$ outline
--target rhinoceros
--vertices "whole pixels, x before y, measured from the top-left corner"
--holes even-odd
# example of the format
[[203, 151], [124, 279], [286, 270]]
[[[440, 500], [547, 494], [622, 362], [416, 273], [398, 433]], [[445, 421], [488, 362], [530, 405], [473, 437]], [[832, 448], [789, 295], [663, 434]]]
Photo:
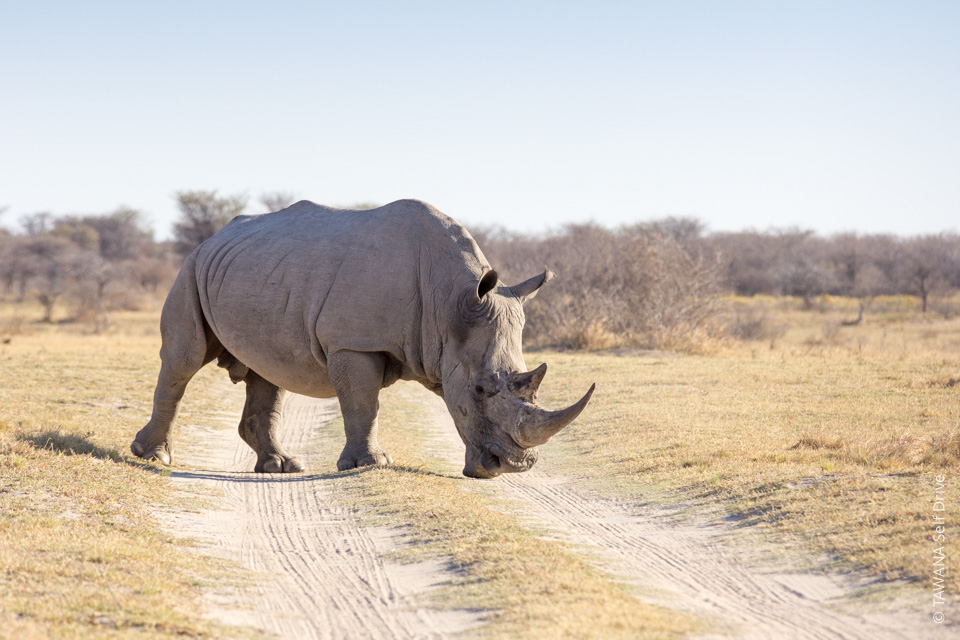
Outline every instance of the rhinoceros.
[[199, 369], [216, 358], [234, 382], [245, 382], [246, 400], [239, 427], [240, 437], [257, 453], [256, 472], [298, 472], [304, 467], [278, 445], [277, 432], [285, 391], [320, 398], [339, 398], [347, 441], [337, 464], [338, 470], [393, 462], [378, 442], [379, 391], [399, 380], [415, 380], [442, 397], [466, 446], [464, 476], [482, 478], [529, 470], [537, 460], [537, 448], [578, 416], [589, 402], [595, 386], [566, 410], [547, 411], [536, 404], [537, 391], [546, 372], [546, 364], [527, 372], [521, 350], [524, 304], [554, 275], [548, 270], [514, 286], [504, 286], [465, 227], [422, 201], [402, 200], [371, 210], [335, 209], [304, 200], [274, 213], [237, 217], [188, 256], [163, 306], [161, 362], [151, 418], [130, 446], [134, 455], [168, 464], [172, 461], [171, 431], [185, 387]]

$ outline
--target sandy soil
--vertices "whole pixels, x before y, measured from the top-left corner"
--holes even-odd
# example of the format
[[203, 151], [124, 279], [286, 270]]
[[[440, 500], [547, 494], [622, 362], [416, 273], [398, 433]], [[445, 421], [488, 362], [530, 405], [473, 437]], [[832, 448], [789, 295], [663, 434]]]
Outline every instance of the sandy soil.
[[[252, 474], [256, 456], [238, 437], [235, 427], [240, 415], [225, 414], [222, 424], [206, 427], [185, 424], [172, 479], [186, 492], [212, 498], [217, 508], [197, 513], [179, 513], [167, 519], [173, 532], [199, 540], [205, 553], [233, 560], [263, 576], [250, 592], [212, 598], [206, 603], [215, 618], [234, 625], [249, 626], [287, 638], [310, 639], [374, 638], [448, 638], [479, 623], [479, 615], [464, 611], [438, 611], [422, 607], [416, 595], [451, 578], [441, 561], [402, 565], [385, 560], [385, 553], [403, 544], [395, 531], [379, 528], [362, 528], [352, 510], [332, 506], [330, 475], [307, 474]], [[337, 403], [290, 395], [285, 405], [281, 441], [288, 450], [297, 454], [308, 469], [330, 468], [331, 463], [311, 454], [310, 438], [317, 425], [337, 414]]]
[[[254, 455], [235, 433], [238, 415], [224, 415], [224, 424], [213, 427], [184, 426], [174, 481], [191, 492], [218, 496], [215, 511], [178, 514], [173, 523], [176, 532], [202, 540], [205, 552], [232, 559], [264, 576], [253, 592], [210, 601], [210, 607], [220, 619], [296, 638], [445, 638], [482, 623], [479, 614], [464, 611], [436, 611], [421, 606], [417, 594], [450, 578], [442, 561], [400, 566], [383, 559], [385, 553], [401, 544], [397, 532], [360, 527], [354, 512], [329, 505], [330, 476], [306, 473], [290, 476], [253, 474]], [[662, 509], [626, 504], [589, 491], [564, 474], [551, 458], [547, 444], [534, 471], [482, 483], [482, 489], [505, 499], [505, 508], [578, 549], [618, 579], [635, 584], [643, 599], [706, 616], [711, 632], [699, 637], [881, 639], [947, 637], [951, 629], [938, 629], [919, 611], [893, 614], [863, 611], [850, 601], [853, 583], [834, 577], [795, 572], [787, 563], [769, 563], [777, 549], [747, 550], [737, 543], [731, 524], [694, 522], [677, 529]], [[285, 406], [281, 441], [311, 469], [330, 468], [330, 461], [311, 456], [310, 437], [319, 424], [335, 415], [336, 403], [290, 395]], [[405, 385], [403, 393], [423, 407], [432, 437], [424, 446], [457, 473], [462, 466], [463, 447], [441, 400], [414, 385]]]

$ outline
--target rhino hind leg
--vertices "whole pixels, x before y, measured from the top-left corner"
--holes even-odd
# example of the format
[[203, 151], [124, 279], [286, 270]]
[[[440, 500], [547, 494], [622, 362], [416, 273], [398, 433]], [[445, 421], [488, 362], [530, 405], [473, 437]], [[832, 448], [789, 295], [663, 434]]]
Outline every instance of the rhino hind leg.
[[173, 460], [173, 449], [170, 436], [174, 422], [179, 411], [179, 405], [186, 386], [193, 374], [165, 363], [161, 367], [155, 392], [152, 416], [148, 422], [137, 434], [130, 447], [133, 454], [146, 460], [154, 460], [169, 465]]
[[171, 464], [173, 457], [171, 434], [185, 388], [195, 374], [224, 349], [210, 330], [203, 316], [189, 258], [167, 298], [161, 319], [161, 367], [154, 395], [153, 410], [150, 420], [137, 434], [131, 445], [132, 454], [147, 460], [156, 460], [165, 464]]
[[[303, 471], [303, 466], [296, 458], [289, 455], [280, 447], [277, 436], [285, 391], [269, 382], [251, 370], [247, 369], [243, 378], [246, 386], [246, 400], [239, 426], [239, 435], [257, 454], [256, 473], [286, 473]], [[231, 369], [231, 378], [235, 372]]]
[[343, 418], [346, 436], [346, 444], [337, 463], [338, 470], [349, 470], [360, 466], [390, 464], [394, 461], [378, 444], [378, 431], [379, 391], [383, 385], [386, 362], [385, 355], [378, 353], [339, 351], [328, 356], [328, 369], [331, 382], [337, 394]]

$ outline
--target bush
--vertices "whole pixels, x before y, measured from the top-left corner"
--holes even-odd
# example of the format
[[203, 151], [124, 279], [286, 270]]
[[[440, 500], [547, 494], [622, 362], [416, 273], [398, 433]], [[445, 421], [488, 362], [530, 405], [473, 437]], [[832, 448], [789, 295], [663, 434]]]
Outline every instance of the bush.
[[743, 311], [737, 310], [732, 317], [727, 326], [727, 332], [730, 336], [741, 340], [752, 341], [768, 341], [772, 343], [784, 335], [787, 329], [785, 324], [776, 322], [765, 308], [758, 309], [750, 308]]
[[550, 294], [536, 297], [526, 305], [526, 339], [531, 346], [577, 349], [601, 349], [624, 346], [658, 349], [699, 350], [720, 333], [717, 272], [716, 262], [705, 259], [695, 238], [678, 239], [656, 227], [634, 227], [613, 231], [594, 225], [571, 225], [558, 232], [541, 238], [488, 230], [477, 234], [480, 245], [504, 281], [512, 284], [528, 278], [548, 265], [559, 277], [549, 284]]

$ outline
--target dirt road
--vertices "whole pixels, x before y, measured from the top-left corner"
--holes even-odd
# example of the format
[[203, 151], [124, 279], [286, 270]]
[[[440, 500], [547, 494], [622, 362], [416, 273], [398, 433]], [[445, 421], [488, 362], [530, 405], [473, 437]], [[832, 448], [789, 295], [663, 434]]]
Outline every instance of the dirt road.
[[[252, 593], [210, 603], [219, 618], [296, 638], [449, 638], [482, 622], [478, 613], [430, 610], [418, 603], [418, 592], [449, 579], [441, 562], [399, 566], [384, 560], [384, 553], [398, 545], [397, 535], [387, 530], [363, 528], [352, 511], [330, 506], [331, 475], [257, 476], [251, 473], [255, 456], [236, 436], [237, 415], [226, 414], [221, 426], [185, 428], [177, 468], [172, 477], [187, 490], [220, 495], [216, 510], [177, 516], [176, 531], [204, 540], [209, 553], [234, 560], [264, 576]], [[534, 471], [485, 483], [482, 489], [507, 498], [507, 508], [587, 555], [618, 579], [634, 583], [644, 598], [676, 609], [700, 614], [710, 620], [711, 633], [698, 637], [871, 639], [931, 637], [929, 622], [912, 615], [853, 613], [848, 599], [852, 586], [836, 578], [792, 572], [788, 566], [762, 566], [757, 556], [734, 544], [730, 524], [693, 523], [680, 528], [669, 526], [662, 510], [621, 503], [589, 491], [570, 480], [546, 453]], [[309, 469], [329, 469], [332, 461], [311, 455], [310, 436], [319, 424], [336, 416], [336, 404], [290, 395], [285, 406], [281, 438], [288, 450], [297, 452]], [[463, 448], [441, 400], [413, 385], [406, 385], [402, 393], [431, 416], [426, 447], [455, 473], [461, 468]]]
[[[172, 531], [201, 540], [204, 552], [232, 560], [263, 576], [252, 591], [207, 602], [215, 618], [236, 625], [246, 625], [287, 638], [320, 639], [367, 638], [445, 638], [479, 623], [478, 614], [461, 611], [436, 611], [417, 605], [416, 593], [449, 579], [441, 561], [399, 566], [384, 559], [384, 554], [400, 544], [395, 531], [361, 527], [351, 510], [332, 506], [330, 476], [314, 474], [274, 475], [252, 474], [256, 457], [235, 432], [240, 413], [224, 415], [223, 423], [206, 427], [192, 425], [184, 429], [184, 442], [179, 446], [177, 468], [171, 476], [185, 491], [213, 497], [217, 509], [175, 515]], [[285, 405], [282, 441], [287, 450], [296, 451], [308, 469], [330, 468], [330, 461], [311, 452], [310, 439], [315, 427], [337, 414], [337, 403], [290, 395]]]
[[[695, 522], [678, 529], [663, 508], [634, 506], [595, 494], [564, 475], [549, 455], [544, 455], [531, 472], [498, 478], [497, 494], [508, 496], [518, 516], [555, 533], [557, 539], [580, 548], [613, 575], [637, 585], [649, 601], [708, 617], [719, 636], [749, 639], [792, 638], [870, 639], [931, 637], [929, 621], [913, 615], [866, 614], [852, 615], [835, 610], [851, 597], [852, 585], [839, 578], [792, 571], [786, 560], [775, 566], [763, 565], [758, 555], [731, 540], [732, 526], [720, 523]], [[441, 399], [417, 392], [416, 398], [431, 410], [438, 451], [455, 452], [460, 441]], [[462, 466], [461, 459], [447, 455], [452, 470]]]

